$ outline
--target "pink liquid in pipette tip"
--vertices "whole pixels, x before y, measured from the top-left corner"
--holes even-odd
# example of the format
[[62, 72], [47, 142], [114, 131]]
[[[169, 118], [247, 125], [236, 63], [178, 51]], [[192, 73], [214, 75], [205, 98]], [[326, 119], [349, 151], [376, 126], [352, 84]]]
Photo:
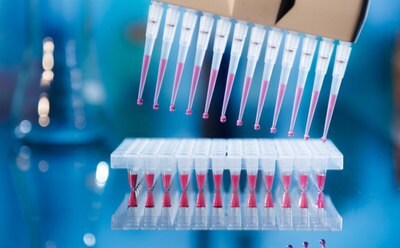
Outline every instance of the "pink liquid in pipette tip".
[[204, 188], [205, 181], [206, 175], [204, 174], [196, 174], [196, 177], [198, 190], [202, 191]]
[[240, 106], [239, 117], [237, 121], [237, 126], [241, 126], [243, 125], [243, 121], [242, 120], [245, 109], [247, 102], [248, 96], [252, 81], [252, 77], [246, 77], [245, 80], [242, 95], [241, 102]]
[[239, 208], [240, 206], [239, 192], [238, 191], [234, 191], [232, 192], [231, 205], [230, 203], [231, 208]]
[[168, 173], [163, 173], [162, 176], [162, 181], [164, 190], [167, 191], [170, 189], [171, 183], [171, 179], [172, 175]]
[[274, 175], [270, 175], [266, 174], [267, 175], [264, 175], [265, 182], [265, 186], [267, 191], [271, 191], [272, 189], [273, 182], [274, 178]]
[[333, 113], [337, 98], [337, 95], [333, 94], [331, 94], [329, 98], [328, 108], [325, 122], [324, 129], [323, 137], [321, 139], [324, 143], [327, 139], [327, 135], [331, 121], [331, 120]]
[[303, 192], [304, 191], [307, 189], [308, 179], [308, 175], [306, 174], [300, 174], [299, 177], [299, 182], [300, 188]]
[[260, 130], [260, 126], [259, 124], [263, 108], [268, 89], [269, 83], [269, 81], [263, 79], [260, 91], [260, 95], [259, 97], [257, 109], [256, 120], [254, 125], [254, 129], [256, 130]]
[[318, 100], [320, 92], [316, 90], [314, 90], [312, 94], [312, 96], [309, 110], [307, 120], [305, 132], [304, 139], [308, 140], [309, 138], [310, 140], [309, 132], [313, 118]]
[[165, 191], [163, 195], [162, 206], [163, 207], [171, 207], [171, 200], [170, 193], [169, 191]]
[[274, 113], [273, 122], [272, 126], [270, 130], [271, 133], [276, 133], [276, 126], [283, 100], [286, 88], [286, 84], [280, 84], [279, 86], [277, 99], [276, 102]]
[[172, 94], [171, 102], [169, 110], [172, 112], [175, 111], [175, 103], [179, 87], [183, 70], [184, 66], [184, 64], [182, 63], [178, 63], [176, 67], [175, 77], [174, 82]]
[[153, 208], [154, 206], [154, 200], [153, 193], [152, 191], [148, 191], [147, 193], [145, 205], [146, 208]]
[[213, 205], [214, 208], [222, 208], [223, 204], [222, 206], [222, 195], [220, 191], [216, 191], [214, 194]]
[[317, 204], [317, 208], [324, 209], [325, 207], [324, 194], [322, 192], [318, 192], [316, 206]]
[[282, 208], [291, 208], [291, 200], [289, 192], [285, 191], [282, 198]]
[[322, 191], [324, 188], [326, 176], [325, 174], [318, 174], [316, 175], [317, 187], [319, 191]]
[[196, 207], [199, 208], [203, 208], [207, 205], [205, 203], [205, 199], [204, 192], [203, 191], [199, 191], [197, 196], [196, 203]]
[[296, 90], [294, 104], [291, 119], [290, 125], [290, 129], [288, 133], [289, 138], [290, 137], [294, 136], [294, 127], [295, 125], [298, 112], [302, 97], [303, 91], [304, 89], [300, 87], [299, 86]]
[[257, 203], [256, 196], [255, 192], [251, 190], [249, 193], [248, 200], [248, 208], [255, 208], [257, 207]]
[[183, 207], [185, 208], [189, 207], [189, 203], [187, 193], [186, 191], [183, 191], [181, 194], [180, 200], [179, 207]]
[[137, 202], [136, 193], [135, 191], [131, 191], [128, 202], [128, 206], [129, 208], [132, 207], [132, 208], [137, 207]]
[[154, 173], [147, 173], [145, 176], [147, 190], [151, 190], [153, 188], [154, 180]]
[[214, 174], [213, 176], [214, 184], [214, 188], [215, 190], [219, 190], [221, 189], [222, 181], [222, 174]]
[[264, 207], [267, 208], [273, 208], [274, 206], [272, 194], [271, 192], [266, 192], [264, 200]]
[[138, 105], [142, 105], [143, 103], [143, 99], [142, 99], [144, 88], [146, 81], [148, 71], [150, 60], [150, 56], [148, 55], [144, 55], [142, 65], [141, 75], [140, 82], [138, 97], [137, 102]]
[[224, 96], [223, 105], [220, 120], [221, 123], [225, 123], [226, 121], [226, 112], [230, 97], [234, 81], [235, 75], [234, 73], [229, 73], [227, 79]]
[[304, 208], [302, 209], [308, 208], [308, 203], [306, 194], [303, 190], [303, 193], [302, 191], [299, 199], [299, 208]]
[[154, 110], [158, 110], [159, 108], [158, 100], [161, 88], [163, 82], [163, 78], [165, 73], [167, 62], [167, 60], [166, 59], [162, 59], [161, 58], [159, 67], [157, 80], [155, 93], [154, 100], [153, 108]]
[[192, 107], [198, 83], [201, 70], [201, 66], [194, 66], [193, 71], [192, 81], [190, 91], [188, 107], [186, 111], [186, 115], [191, 115], [192, 113]]
[[206, 100], [205, 109], [202, 117], [204, 118], [202, 119], [208, 119], [209, 116], [208, 113], [212, 97], [215, 87], [217, 77], [218, 73], [218, 70], [214, 69], [211, 70], [211, 71], [209, 83], [207, 92], [207, 96]]
[[250, 174], [249, 176], [248, 174], [249, 190], [253, 191], [254, 190], [255, 190], [257, 178], [257, 174]]
[[237, 191], [239, 188], [240, 174], [232, 174], [231, 177], [232, 189], [235, 191]]
[[136, 187], [137, 181], [137, 176], [139, 175], [135, 174], [132, 174], [128, 172], [128, 179], [131, 191], [132, 189], [133, 191]]
[[183, 191], [186, 191], [188, 187], [189, 179], [189, 174], [181, 174], [179, 175], [181, 187]]
[[284, 190], [287, 191], [290, 187], [291, 179], [291, 175], [282, 175], [282, 181]]

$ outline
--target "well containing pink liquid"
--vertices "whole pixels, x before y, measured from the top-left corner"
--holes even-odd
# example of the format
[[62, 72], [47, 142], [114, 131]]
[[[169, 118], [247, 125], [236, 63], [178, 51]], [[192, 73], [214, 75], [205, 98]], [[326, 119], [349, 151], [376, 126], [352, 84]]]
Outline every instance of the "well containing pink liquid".
[[272, 189], [273, 182], [274, 178], [274, 175], [272, 174], [265, 174], [264, 176], [265, 182], [265, 186], [267, 191], [271, 191]]
[[131, 191], [128, 202], [128, 207], [137, 207], [137, 202], [136, 193], [135, 191]]
[[289, 192], [287, 192], [285, 191], [282, 198], [282, 208], [291, 208], [291, 200]]
[[199, 191], [197, 196], [196, 203], [196, 207], [199, 208], [203, 208], [207, 205], [205, 203], [205, 199], [204, 192], [203, 191]]
[[299, 177], [299, 185], [301, 190], [304, 191], [306, 190], [308, 183], [308, 174], [300, 174]]
[[145, 205], [146, 208], [153, 208], [154, 206], [154, 198], [153, 193], [152, 191], [148, 191], [147, 193]]
[[223, 204], [222, 203], [222, 195], [220, 191], [216, 191], [214, 194], [213, 205], [214, 208], [222, 208]]
[[202, 191], [203, 190], [204, 190], [205, 181], [206, 175], [204, 174], [198, 173], [200, 174], [196, 174], [196, 178], [198, 190]]
[[316, 206], [317, 204], [317, 208], [324, 209], [325, 207], [324, 194], [322, 192], [318, 192]]
[[231, 205], [230, 203], [231, 208], [239, 208], [240, 206], [240, 202], [239, 193], [238, 191], [234, 191], [232, 192]]
[[247, 204], [248, 202], [248, 208], [256, 208], [257, 206], [257, 202], [256, 195], [254, 191], [250, 191], [249, 194]]
[[282, 178], [282, 182], [284, 190], [287, 191], [290, 187], [291, 179], [291, 175], [282, 175], [281, 178]]
[[170, 173], [163, 173], [162, 176], [162, 181], [164, 190], [168, 191], [170, 189], [171, 183], [171, 177], [172, 177]]
[[221, 174], [217, 173], [219, 174], [214, 174], [213, 176], [214, 184], [214, 188], [215, 190], [219, 190], [221, 189], [222, 181], [222, 172]]
[[257, 178], [257, 174], [249, 174], [248, 176], [248, 180], [249, 190], [253, 191], [255, 190]]
[[305, 192], [301, 192], [301, 194], [299, 200], [299, 208], [308, 208], [308, 204], [307, 197]]
[[232, 174], [231, 177], [232, 188], [235, 192], [236, 191], [239, 189], [240, 175], [241, 174]]
[[171, 200], [170, 193], [169, 191], [165, 191], [163, 195], [162, 206], [163, 207], [171, 207]]
[[186, 174], [181, 174], [179, 175], [181, 187], [183, 191], [186, 191], [188, 187], [189, 179], [189, 174], [188, 174], [184, 173]]
[[326, 178], [326, 174], [319, 173], [316, 175], [317, 187], [319, 191], [322, 191], [324, 188]]
[[273, 208], [274, 206], [272, 193], [271, 192], [267, 192], [265, 195], [264, 202], [264, 207], [267, 208]]
[[146, 173], [145, 176], [147, 190], [151, 190], [153, 188], [154, 180], [154, 173]]
[[179, 207], [185, 207], [185, 208], [189, 207], [189, 203], [187, 193], [186, 191], [183, 191], [181, 194], [180, 200]]
[[132, 189], [133, 191], [136, 187], [137, 181], [137, 176], [139, 175], [135, 174], [132, 174], [128, 172], [128, 179], [131, 191]]

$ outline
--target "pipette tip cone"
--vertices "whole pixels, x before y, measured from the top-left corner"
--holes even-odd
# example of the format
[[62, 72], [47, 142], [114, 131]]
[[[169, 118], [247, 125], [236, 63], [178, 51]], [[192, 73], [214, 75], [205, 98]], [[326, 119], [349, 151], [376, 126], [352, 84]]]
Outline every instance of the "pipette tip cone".
[[276, 132], [276, 127], [272, 126], [270, 129], [270, 133], [275, 134]]
[[137, 105], [141, 106], [142, 104], [143, 106], [143, 99], [139, 98], [138, 100], [137, 98]]
[[327, 137], [324, 135], [325, 136], [321, 137], [321, 141], [325, 143], [327, 141]]
[[325, 248], [326, 242], [324, 239], [321, 239], [320, 242], [321, 247], [324, 248]]
[[305, 140], [309, 140], [310, 138], [311, 137], [307, 134], [305, 134], [304, 137]]
[[256, 123], [258, 124], [254, 124], [254, 130], [258, 130], [256, 131], [260, 130], [260, 124]]
[[190, 116], [191, 114], [192, 116], [192, 110], [188, 108], [186, 111], [186, 115]]
[[170, 105], [169, 107], [169, 111], [172, 112], [174, 112], [176, 108], [175, 107], [174, 105]]
[[227, 122], [226, 121], [226, 116], [221, 116], [220, 118], [220, 122], [223, 123]]
[[237, 124], [236, 122], [237, 126], [242, 126], [243, 125], [243, 121], [241, 119], [237, 120]]
[[154, 110], [158, 110], [159, 108], [159, 104], [155, 103], [157, 104], [153, 104], [153, 108]]
[[208, 119], [209, 118], [209, 114], [206, 112], [204, 112], [202, 116], [203, 119]]
[[294, 131], [293, 130], [289, 130], [288, 132], [288, 136], [291, 137], [295, 136], [294, 135]]

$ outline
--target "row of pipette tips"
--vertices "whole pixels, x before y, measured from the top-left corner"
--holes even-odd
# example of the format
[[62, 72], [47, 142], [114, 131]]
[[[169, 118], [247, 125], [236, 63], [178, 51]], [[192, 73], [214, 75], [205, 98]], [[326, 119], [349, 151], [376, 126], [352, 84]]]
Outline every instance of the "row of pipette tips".
[[[266, 33], [266, 28], [255, 24], [251, 29], [250, 42], [247, 57], [246, 71], [237, 125], [241, 126], [243, 122], [243, 117], [256, 65], [258, 61]], [[208, 112], [214, 90], [222, 56], [225, 50], [231, 27], [231, 20], [221, 16], [217, 22], [214, 42], [212, 63], [203, 118], [207, 120], [209, 116]], [[307, 34], [303, 39], [296, 91], [288, 136], [294, 136], [294, 127], [304, 88], [318, 42], [316, 37]], [[170, 107], [170, 111], [175, 111], [175, 103], [186, 58], [198, 17], [195, 11], [187, 9], [183, 15], [179, 46], [178, 58], [173, 87]], [[256, 119], [253, 129], [260, 130], [259, 123], [273, 69], [282, 39], [282, 31], [272, 28], [268, 33], [264, 63], [264, 69], [258, 103]], [[158, 100], [171, 48], [180, 16], [180, 11], [178, 7], [169, 4], [166, 15], [161, 54], [153, 106], [154, 110], [159, 108]], [[272, 125], [270, 132], [275, 133], [276, 127], [288, 80], [300, 40], [300, 35], [289, 31], [286, 35], [282, 63], [282, 67]], [[186, 114], [191, 116], [193, 103], [204, 58], [214, 23], [214, 16], [204, 13], [200, 19], [195, 61], [188, 105]], [[137, 103], [143, 105], [143, 92], [146, 80], [150, 60], [164, 10], [161, 3], [153, 2], [150, 7], [146, 35], [145, 49]], [[235, 23], [230, 59], [229, 68], [220, 121], [226, 122], [226, 111], [234, 81], [236, 72], [246, 38], [249, 24], [239, 21]], [[309, 139], [309, 131], [322, 85], [330, 60], [334, 46], [333, 40], [323, 38], [320, 42], [312, 96], [307, 121], [304, 138]], [[340, 42], [337, 49], [330, 95], [322, 140], [325, 142], [341, 81], [343, 77], [351, 51], [351, 44], [347, 42]]]

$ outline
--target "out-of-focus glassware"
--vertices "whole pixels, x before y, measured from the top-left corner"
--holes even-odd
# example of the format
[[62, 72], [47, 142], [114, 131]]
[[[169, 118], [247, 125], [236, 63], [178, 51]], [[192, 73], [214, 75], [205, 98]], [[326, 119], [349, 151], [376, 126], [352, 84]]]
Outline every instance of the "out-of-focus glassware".
[[98, 69], [94, 43], [91, 38], [90, 26], [89, 1], [71, 0], [39, 0], [37, 1], [27, 1], [27, 45], [23, 63], [13, 101], [13, 107], [12, 112], [15, 125], [14, 133], [17, 138], [30, 143], [68, 144], [93, 142], [102, 138], [104, 119], [103, 105], [105, 96]]

